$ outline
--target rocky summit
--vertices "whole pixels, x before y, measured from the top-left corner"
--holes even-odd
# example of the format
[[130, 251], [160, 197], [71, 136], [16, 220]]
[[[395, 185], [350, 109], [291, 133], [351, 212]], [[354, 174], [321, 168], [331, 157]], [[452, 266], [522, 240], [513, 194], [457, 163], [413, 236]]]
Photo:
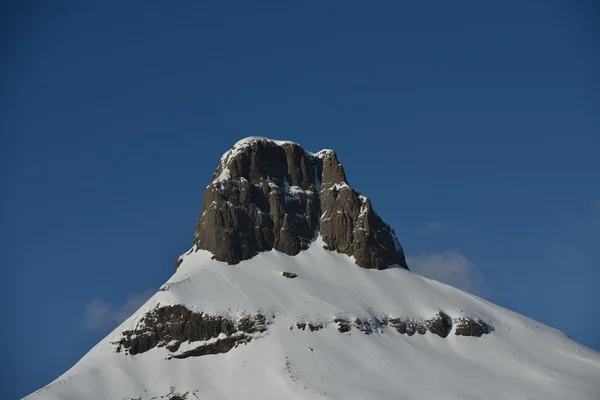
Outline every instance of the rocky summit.
[[118, 400], [279, 399], [302, 400], [343, 399], [480, 399], [493, 400], [516, 399], [599, 399], [600, 354], [575, 342], [564, 333], [452, 287], [408, 271], [402, 249], [392, 229], [376, 214], [369, 200], [351, 188], [336, 154], [328, 149], [314, 154], [293, 143], [248, 137], [223, 155], [206, 193], [192, 248], [180, 256], [175, 273], [137, 310], [97, 344], [79, 362], [55, 380], [29, 396], [26, 400]]
[[195, 250], [209, 250], [216, 260], [234, 264], [252, 258], [260, 252], [274, 249], [292, 256], [308, 248], [318, 234], [322, 237], [326, 250], [335, 251], [354, 257], [356, 264], [364, 268], [385, 269], [392, 266], [408, 269], [403, 250], [393, 230], [375, 212], [369, 199], [350, 187], [343, 168], [333, 150], [323, 150], [315, 154], [308, 152], [296, 143], [279, 141], [256, 137], [251, 137], [239, 141], [223, 155], [210, 183], [206, 189], [200, 217], [197, 223], [193, 243]]

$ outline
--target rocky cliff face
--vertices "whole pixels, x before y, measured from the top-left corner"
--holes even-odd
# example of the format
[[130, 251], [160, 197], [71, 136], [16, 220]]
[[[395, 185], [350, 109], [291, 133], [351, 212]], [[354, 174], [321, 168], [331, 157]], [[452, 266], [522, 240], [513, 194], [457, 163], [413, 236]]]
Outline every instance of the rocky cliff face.
[[324, 150], [315, 154], [309, 153], [295, 143], [275, 141], [263, 138], [248, 138], [239, 142], [223, 155], [210, 183], [206, 189], [200, 217], [197, 223], [194, 239], [194, 248], [211, 251], [217, 260], [233, 264], [251, 258], [259, 252], [274, 249], [289, 255], [295, 255], [307, 248], [316, 235], [320, 234], [329, 250], [354, 256], [357, 264], [365, 268], [383, 269], [393, 265], [408, 269], [403, 251], [393, 231], [373, 210], [370, 200], [349, 186], [344, 170], [334, 151]]

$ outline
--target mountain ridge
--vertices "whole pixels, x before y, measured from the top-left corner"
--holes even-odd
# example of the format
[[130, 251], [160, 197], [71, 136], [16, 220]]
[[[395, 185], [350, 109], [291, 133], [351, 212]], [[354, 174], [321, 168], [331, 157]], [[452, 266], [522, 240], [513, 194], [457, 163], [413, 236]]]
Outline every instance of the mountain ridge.
[[[186, 255], [177, 272], [137, 311], [104, 339], [64, 375], [26, 399], [139, 399], [178, 398], [167, 395], [172, 388], [186, 399], [258, 398], [273, 399], [358, 399], [487, 398], [595, 399], [600, 390], [596, 377], [600, 375], [600, 354], [577, 343], [561, 332], [460, 290], [399, 268], [379, 270], [360, 268], [349, 255], [323, 250], [323, 241], [319, 236], [307, 249], [292, 257], [272, 249], [233, 266], [213, 259], [211, 252], [200, 250]], [[429, 328], [441, 311], [452, 319], [448, 332]], [[490, 330], [471, 336], [462, 335], [474, 328], [464, 321], [483, 322]], [[152, 343], [131, 352], [126, 347], [137, 339], [139, 343]], [[296, 274], [292, 280], [283, 276], [284, 271]], [[183, 322], [180, 317], [193, 314], [192, 318]]]
[[[407, 266], [389, 262], [405, 255], [392, 229], [375, 214], [368, 199], [348, 186], [345, 173], [333, 150], [310, 154], [294, 143], [249, 137], [224, 154], [207, 188], [192, 248], [180, 256], [174, 273], [147, 302], [89, 351], [78, 363], [50, 384], [25, 398], [29, 400], [56, 399], [126, 400], [259, 399], [421, 399], [425, 398], [472, 399], [598, 399], [600, 394], [600, 353], [574, 342], [566, 334], [453, 287], [412, 273]], [[258, 234], [239, 236], [255, 226], [259, 217]], [[265, 210], [251, 214], [257, 205]]]

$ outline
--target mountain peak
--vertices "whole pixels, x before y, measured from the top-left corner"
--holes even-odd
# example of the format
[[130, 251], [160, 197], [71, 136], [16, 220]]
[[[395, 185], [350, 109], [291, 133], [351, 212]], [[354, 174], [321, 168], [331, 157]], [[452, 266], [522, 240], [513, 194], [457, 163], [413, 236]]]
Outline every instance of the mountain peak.
[[[293, 143], [251, 138], [238, 143], [224, 155], [208, 186], [192, 250], [181, 256], [175, 274], [142, 306], [58, 379], [29, 396], [28, 400], [68, 399], [175, 400], [244, 398], [249, 399], [386, 399], [463, 398], [507, 399], [599, 399], [600, 354], [582, 346], [556, 330], [454, 288], [396, 267], [376, 272], [364, 268], [384, 269], [393, 264], [406, 268], [403, 252], [392, 230], [374, 212], [370, 200], [351, 188], [336, 154], [330, 150], [312, 154]], [[222, 261], [238, 265], [225, 268]]]
[[369, 199], [350, 187], [343, 167], [334, 151], [327, 149], [315, 154], [307, 151], [295, 142], [274, 140], [262, 137], [248, 137], [237, 142], [231, 149], [224, 153], [205, 193], [201, 214], [197, 223], [193, 243], [196, 250], [207, 250], [213, 253], [215, 259], [232, 264], [251, 258], [260, 252], [274, 249], [289, 255], [296, 255], [307, 248], [320, 233], [326, 249], [353, 256], [357, 265], [366, 268], [384, 269], [390, 266], [397, 266], [408, 269], [403, 251], [393, 231], [375, 212]]

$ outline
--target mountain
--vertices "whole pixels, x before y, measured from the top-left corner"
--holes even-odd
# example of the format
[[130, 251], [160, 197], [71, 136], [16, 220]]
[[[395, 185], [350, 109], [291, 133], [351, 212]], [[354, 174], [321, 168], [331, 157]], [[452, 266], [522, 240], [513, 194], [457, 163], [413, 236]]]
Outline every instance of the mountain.
[[260, 252], [274, 249], [289, 255], [295, 255], [307, 248], [319, 234], [330, 249], [354, 257], [358, 265], [367, 268], [384, 269], [391, 265], [407, 268], [404, 253], [392, 229], [374, 212], [370, 200], [349, 186], [343, 167], [338, 161], [336, 153], [330, 150], [323, 150], [316, 154], [309, 153], [295, 143], [274, 141], [262, 138], [247, 138], [235, 144], [233, 148], [224, 154], [214, 175], [206, 190], [203, 204], [194, 239], [194, 250], [201, 249], [211, 251], [217, 260], [235, 264], [251, 258]]
[[566, 334], [450, 286], [411, 273], [395, 232], [377, 216], [369, 199], [351, 188], [334, 151], [307, 152], [295, 143], [247, 137], [224, 154], [206, 191], [191, 249], [178, 259], [173, 276], [141, 307], [62, 376], [25, 399], [174, 399], [545, 399], [600, 399], [600, 354], [573, 341]]

